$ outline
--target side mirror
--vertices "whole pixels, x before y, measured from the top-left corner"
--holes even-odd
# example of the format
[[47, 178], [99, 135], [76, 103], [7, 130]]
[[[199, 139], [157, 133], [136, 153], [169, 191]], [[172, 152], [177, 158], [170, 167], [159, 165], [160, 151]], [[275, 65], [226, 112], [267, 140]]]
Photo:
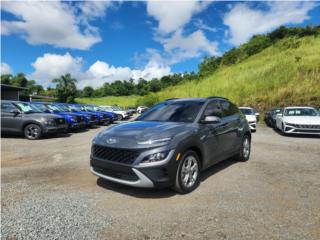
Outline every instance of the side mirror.
[[17, 109], [14, 109], [10, 111], [11, 114], [12, 112], [15, 116], [21, 113], [21, 111]]
[[206, 116], [204, 120], [200, 121], [205, 124], [211, 124], [209, 123], [213, 124], [216, 124], [221, 122], [221, 118], [220, 118], [216, 116]]

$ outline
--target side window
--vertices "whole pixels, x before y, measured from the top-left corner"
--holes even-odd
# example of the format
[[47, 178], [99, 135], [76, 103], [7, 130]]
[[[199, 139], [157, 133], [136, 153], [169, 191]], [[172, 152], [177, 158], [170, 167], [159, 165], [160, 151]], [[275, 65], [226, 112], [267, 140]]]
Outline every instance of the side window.
[[236, 114], [238, 112], [238, 108], [232, 103], [228, 101], [221, 101], [222, 113], [223, 117], [230, 116]]
[[221, 109], [220, 102], [216, 100], [215, 100], [211, 102], [207, 105], [207, 106], [204, 112], [204, 117], [209, 116], [213, 116], [222, 117], [222, 113]]
[[1, 112], [10, 113], [12, 110], [17, 109], [12, 103], [6, 102], [2, 102], [1, 105]]

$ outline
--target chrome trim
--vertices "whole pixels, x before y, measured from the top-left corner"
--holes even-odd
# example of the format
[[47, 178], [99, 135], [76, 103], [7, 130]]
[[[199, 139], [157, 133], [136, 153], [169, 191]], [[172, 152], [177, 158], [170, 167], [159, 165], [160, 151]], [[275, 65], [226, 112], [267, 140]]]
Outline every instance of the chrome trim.
[[129, 181], [116, 178], [105, 175], [94, 171], [93, 167], [90, 167], [91, 172], [95, 175], [104, 179], [114, 182], [130, 186], [146, 188], [153, 188], [154, 186], [153, 182], [138, 170], [134, 168], [132, 168], [132, 169], [139, 179], [136, 181]]

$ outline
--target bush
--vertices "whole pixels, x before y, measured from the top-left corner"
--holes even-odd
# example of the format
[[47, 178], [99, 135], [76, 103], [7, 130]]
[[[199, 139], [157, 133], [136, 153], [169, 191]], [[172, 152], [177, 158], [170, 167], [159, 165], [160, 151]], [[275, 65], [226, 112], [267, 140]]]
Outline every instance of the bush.
[[160, 100], [158, 96], [154, 94], [149, 94], [147, 95], [146, 95], [138, 99], [136, 103], [137, 106], [146, 106], [150, 107], [154, 105], [159, 102], [160, 102]]

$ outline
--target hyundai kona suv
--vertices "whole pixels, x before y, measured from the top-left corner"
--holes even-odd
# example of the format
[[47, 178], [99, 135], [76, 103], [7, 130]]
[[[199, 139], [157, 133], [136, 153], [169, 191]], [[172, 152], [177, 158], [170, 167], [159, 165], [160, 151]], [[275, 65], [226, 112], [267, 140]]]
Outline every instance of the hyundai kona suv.
[[193, 191], [200, 183], [201, 171], [221, 161], [234, 156], [241, 161], [247, 161], [250, 155], [251, 145], [251, 132], [244, 115], [240, 113], [238, 107], [227, 99], [220, 97], [211, 97], [207, 98], [183, 99], [173, 99], [162, 102], [149, 109], [134, 121], [112, 126], [99, 133], [93, 140], [92, 144], [90, 165], [92, 173], [103, 179], [118, 183], [136, 187], [156, 188], [171, 187], [181, 193], [187, 193]]

